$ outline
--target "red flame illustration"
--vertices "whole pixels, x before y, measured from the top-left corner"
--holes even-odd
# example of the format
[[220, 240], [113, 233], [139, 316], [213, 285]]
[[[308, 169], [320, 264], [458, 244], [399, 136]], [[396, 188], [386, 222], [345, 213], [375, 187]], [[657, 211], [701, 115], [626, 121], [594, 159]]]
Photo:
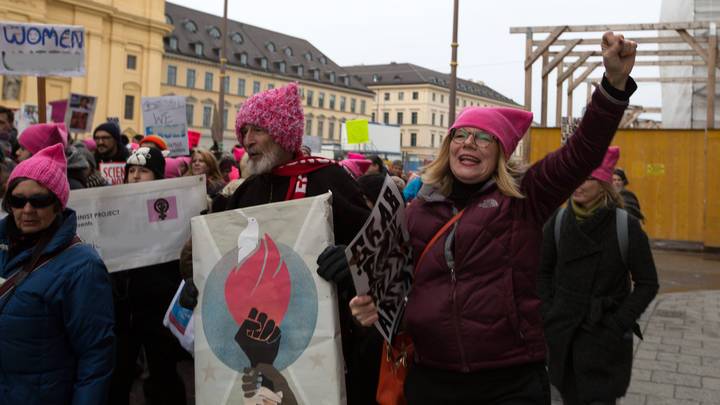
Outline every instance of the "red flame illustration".
[[265, 234], [258, 246], [247, 258], [230, 272], [225, 284], [225, 298], [230, 312], [235, 321], [241, 325], [253, 307], [265, 313], [279, 325], [283, 320], [289, 304], [291, 289], [290, 277], [286, 263], [282, 259], [280, 253], [275, 243], [269, 235]]

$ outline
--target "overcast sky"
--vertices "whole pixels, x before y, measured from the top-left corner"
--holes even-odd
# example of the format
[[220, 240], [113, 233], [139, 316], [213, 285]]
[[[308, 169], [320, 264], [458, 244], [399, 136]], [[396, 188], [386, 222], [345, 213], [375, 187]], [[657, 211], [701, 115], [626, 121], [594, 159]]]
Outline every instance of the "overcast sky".
[[[273, 0], [263, 1], [229, 0], [229, 18], [308, 40], [327, 56], [340, 65], [379, 64], [395, 61], [412, 63], [443, 72], [449, 72], [450, 47], [452, 28], [452, 0], [365, 0], [361, 1], [333, 0]], [[460, 0], [458, 70], [460, 78], [479, 80], [522, 105], [524, 95], [524, 34], [509, 34], [509, 27], [518, 26], [641, 23], [659, 22], [661, 0], [605, 0], [601, 2], [585, 0], [566, 1], [554, 0]], [[660, 106], [660, 85], [642, 82], [631, 103], [653, 107]], [[176, 3], [213, 14], [222, 15], [223, 0], [172, 0]], [[538, 122], [540, 115], [539, 61], [535, 68], [533, 110]], [[574, 112], [578, 114], [584, 102], [586, 89], [584, 84], [576, 89]], [[637, 77], [658, 76], [657, 68], [637, 68], [632, 74]], [[549, 123], [554, 123], [555, 86], [550, 84]], [[599, 68], [591, 77], [601, 77]]]

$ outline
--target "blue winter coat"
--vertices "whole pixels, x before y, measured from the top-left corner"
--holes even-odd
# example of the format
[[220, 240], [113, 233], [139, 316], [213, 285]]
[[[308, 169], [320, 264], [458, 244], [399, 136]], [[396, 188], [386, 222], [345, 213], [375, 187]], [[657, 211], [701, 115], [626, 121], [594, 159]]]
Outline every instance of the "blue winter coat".
[[[76, 213], [67, 208], [63, 214], [65, 219], [46, 248], [45, 253], [60, 252], [57, 256], [34, 271], [17, 288], [0, 313], [0, 405], [105, 405], [114, 361], [114, 348], [112, 292], [107, 270], [102, 260], [90, 245], [80, 244], [65, 249], [76, 233]], [[31, 249], [22, 252], [9, 261], [8, 252], [7, 218], [0, 221], [0, 276], [6, 278], [18, 271], [31, 255]]]

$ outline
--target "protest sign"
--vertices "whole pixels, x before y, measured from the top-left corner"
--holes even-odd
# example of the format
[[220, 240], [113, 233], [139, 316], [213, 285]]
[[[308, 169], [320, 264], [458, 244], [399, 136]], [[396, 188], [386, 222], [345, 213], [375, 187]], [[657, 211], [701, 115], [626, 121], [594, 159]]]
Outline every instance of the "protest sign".
[[374, 324], [385, 339], [390, 342], [396, 333], [402, 319], [405, 299], [409, 292], [412, 282], [412, 251], [405, 222], [404, 200], [390, 176], [386, 176], [385, 181], [373, 211], [360, 232], [345, 250], [356, 290], [358, 295], [366, 294], [372, 296], [378, 309], [379, 320]]
[[126, 162], [100, 162], [99, 167], [100, 173], [105, 180], [111, 185], [119, 185], [124, 183], [125, 174], [125, 170]]
[[189, 352], [193, 354], [194, 342], [194, 325], [193, 310], [182, 307], [179, 303], [179, 296], [185, 285], [185, 281], [183, 279], [167, 311], [163, 320], [163, 325], [168, 328], [177, 339], [182, 347]]
[[93, 245], [103, 259], [109, 271], [113, 272], [164, 263], [178, 259], [181, 249], [190, 236], [190, 218], [200, 214], [207, 207], [204, 175], [123, 185], [76, 190], [71, 191], [68, 206], [76, 211], [77, 219], [77, 233], [84, 242]]
[[164, 96], [160, 97], [143, 97], [142, 101], [143, 121], [146, 135], [154, 134], [163, 138], [166, 142], [171, 156], [183, 156], [189, 154], [187, 127], [186, 100], [185, 96]]
[[2, 49], [0, 68], [0, 75], [69, 76], [83, 76], [85, 72], [84, 62], [85, 46], [85, 32], [82, 26], [52, 25], [30, 23], [0, 22], [0, 49]]
[[348, 140], [348, 144], [358, 144], [365, 143], [369, 142], [369, 125], [367, 120], [350, 120], [346, 122], [346, 127]]
[[96, 97], [72, 93], [69, 99], [65, 114], [65, 123], [70, 133], [74, 133], [91, 132], [96, 104]]
[[50, 112], [48, 114], [51, 118], [52, 122], [60, 123], [64, 123], [68, 104], [67, 98], [62, 100], [58, 100], [47, 103], [52, 107]]
[[332, 285], [316, 275], [316, 259], [325, 247], [333, 243], [331, 223], [332, 213], [329, 194], [265, 205], [192, 218], [194, 281], [200, 293], [195, 311], [195, 390], [197, 404], [345, 404], [343, 372], [336, 294]]

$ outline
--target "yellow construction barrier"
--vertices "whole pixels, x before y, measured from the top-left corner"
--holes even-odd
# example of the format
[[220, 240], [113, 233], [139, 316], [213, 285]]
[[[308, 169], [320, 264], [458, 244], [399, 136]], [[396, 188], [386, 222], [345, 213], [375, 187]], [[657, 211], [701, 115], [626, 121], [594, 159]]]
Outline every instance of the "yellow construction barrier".
[[[656, 239], [702, 243], [707, 247], [720, 247], [720, 130], [628, 129], [618, 131], [612, 144], [621, 147], [621, 155], [618, 166], [625, 170], [630, 183], [628, 188], [637, 195], [646, 218], [644, 228], [651, 238]], [[531, 128], [531, 162], [536, 161], [560, 146], [560, 128]]]

